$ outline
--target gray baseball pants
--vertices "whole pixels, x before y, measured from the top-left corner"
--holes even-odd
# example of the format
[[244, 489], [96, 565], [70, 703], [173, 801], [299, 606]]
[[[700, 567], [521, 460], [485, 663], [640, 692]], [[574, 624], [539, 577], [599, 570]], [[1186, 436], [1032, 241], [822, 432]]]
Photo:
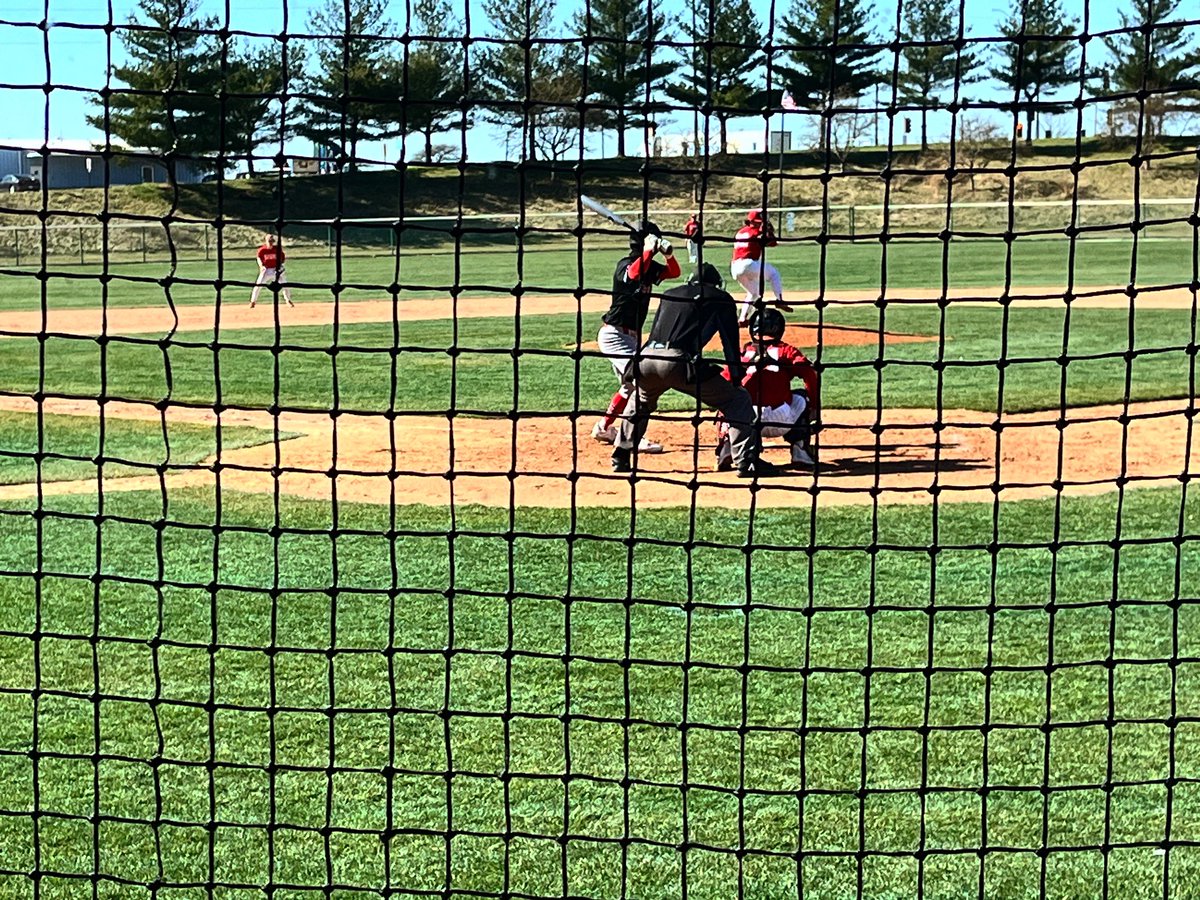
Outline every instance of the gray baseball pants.
[[630, 449], [636, 447], [644, 436], [650, 416], [657, 408], [659, 398], [668, 390], [676, 390], [697, 398], [707, 407], [720, 410], [729, 424], [732, 456], [736, 466], [757, 460], [761, 448], [760, 439], [755, 424], [755, 412], [751, 396], [741, 385], [732, 383], [720, 375], [720, 370], [715, 364], [701, 362], [697, 367], [690, 363], [685, 353], [679, 350], [646, 348], [630, 368], [628, 377], [633, 379], [635, 390], [622, 422], [615, 446]]

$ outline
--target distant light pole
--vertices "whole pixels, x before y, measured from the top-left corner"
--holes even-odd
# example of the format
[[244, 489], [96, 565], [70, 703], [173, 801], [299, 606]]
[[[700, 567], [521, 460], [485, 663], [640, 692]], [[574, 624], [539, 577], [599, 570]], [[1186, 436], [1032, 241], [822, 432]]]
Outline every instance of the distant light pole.
[[874, 87], [874, 94], [875, 92], [873, 119], [874, 123], [874, 146], [878, 147], [880, 142], [879, 139], [879, 85], [877, 81]]
[[[697, 49], [696, 45], [697, 35], [697, 19], [696, 6], [699, 0], [691, 0], [692, 29], [691, 36], [693, 44], [692, 51], [693, 86], [699, 83], [699, 76], [697, 64]], [[693, 102], [693, 147], [696, 156], [699, 156], [699, 117], [698, 106]]]
[[777, 207], [777, 212], [779, 221], [778, 230], [783, 231], [784, 181], [784, 127], [786, 120], [786, 113], [782, 108], [780, 111], [780, 125], [777, 134], [777, 138], [779, 145], [779, 170], [780, 174]]

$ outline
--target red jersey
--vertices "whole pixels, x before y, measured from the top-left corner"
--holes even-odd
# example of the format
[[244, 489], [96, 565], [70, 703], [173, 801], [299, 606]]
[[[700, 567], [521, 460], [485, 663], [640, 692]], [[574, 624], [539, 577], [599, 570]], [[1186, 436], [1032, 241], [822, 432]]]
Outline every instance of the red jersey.
[[258, 248], [257, 257], [261, 266], [268, 269], [277, 269], [284, 261], [285, 255], [281, 247], [268, 244], [264, 244]]
[[742, 363], [746, 371], [741, 383], [750, 393], [753, 403], [758, 406], [771, 408], [790, 404], [793, 395], [792, 380], [797, 377], [803, 379], [810, 404], [815, 408], [819, 405], [819, 376], [815, 369], [800, 350], [782, 341], [774, 341], [769, 343], [749, 342], [743, 348]]
[[747, 224], [736, 233], [732, 260], [745, 259], [760, 260], [763, 248], [778, 245], [773, 231], [770, 227], [757, 224]]
[[686, 238], [695, 239], [700, 234], [700, 226], [699, 222], [695, 216], [690, 217], [685, 225], [684, 233]]

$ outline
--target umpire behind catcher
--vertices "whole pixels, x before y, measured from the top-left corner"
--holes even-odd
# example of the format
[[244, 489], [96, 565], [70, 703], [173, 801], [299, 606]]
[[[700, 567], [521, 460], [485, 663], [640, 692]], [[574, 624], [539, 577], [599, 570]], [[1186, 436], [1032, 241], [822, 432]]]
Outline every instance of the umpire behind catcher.
[[[646, 343], [626, 371], [625, 378], [633, 384], [634, 391], [626, 417], [622, 419], [612, 455], [612, 470], [620, 473], [632, 471], [638, 445], [643, 438], [650, 415], [656, 410], [659, 397], [670, 388], [697, 398], [708, 407], [720, 410], [728, 423], [733, 461], [739, 477], [752, 478], [780, 475], [780, 470], [760, 458], [761, 443], [756, 426], [752, 397], [740, 383], [743, 371], [735, 299], [722, 289], [723, 282], [715, 267], [705, 262], [686, 284], [664, 292]], [[734, 377], [727, 380], [716, 363], [702, 359], [703, 348], [714, 334], [720, 334], [724, 358]]]

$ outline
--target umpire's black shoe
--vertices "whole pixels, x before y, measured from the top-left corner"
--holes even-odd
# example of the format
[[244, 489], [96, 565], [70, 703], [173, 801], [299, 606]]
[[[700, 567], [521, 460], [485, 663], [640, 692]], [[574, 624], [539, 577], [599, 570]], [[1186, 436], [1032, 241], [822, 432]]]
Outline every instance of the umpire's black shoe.
[[632, 472], [633, 468], [631, 462], [631, 451], [625, 448], [615, 447], [611, 457], [611, 468], [614, 473], [627, 473]]
[[775, 477], [785, 474], [780, 467], [761, 459], [741, 463], [737, 470], [737, 477], [745, 479]]

